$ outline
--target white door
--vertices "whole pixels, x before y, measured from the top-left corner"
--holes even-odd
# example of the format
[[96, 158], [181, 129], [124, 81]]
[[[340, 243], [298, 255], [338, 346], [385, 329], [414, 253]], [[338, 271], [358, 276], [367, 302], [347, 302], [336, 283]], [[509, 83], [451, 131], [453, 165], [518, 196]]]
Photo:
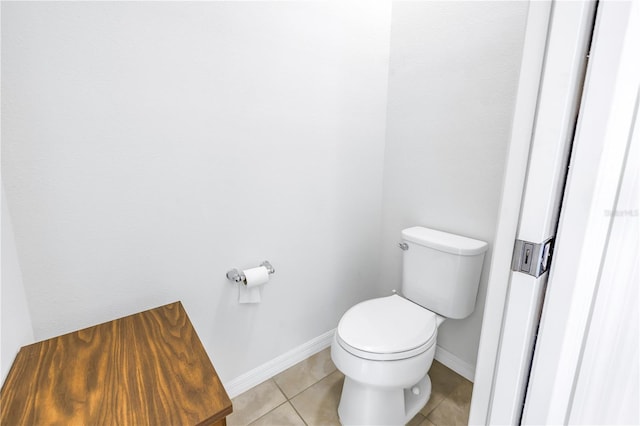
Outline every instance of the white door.
[[564, 186], [569, 155], [580, 99], [595, 13], [595, 2], [567, 2], [554, 4], [548, 39], [547, 49], [532, 144], [517, 236], [518, 243], [514, 252], [516, 262], [512, 269], [506, 308], [494, 382], [493, 403], [486, 420], [490, 424], [517, 424], [520, 420], [540, 315], [548, 277], [547, 270], [552, 240], [555, 235]]
[[[516, 424], [520, 422], [534, 346], [548, 276], [547, 261], [556, 228], [564, 186], [568, 161], [582, 90], [596, 7], [596, 2], [532, 2], [530, 6], [521, 75], [520, 88], [538, 89], [533, 93], [519, 93], [513, 132], [512, 151], [515, 143], [529, 148], [524, 166], [520, 157], [520, 167], [526, 168], [526, 180], [519, 189], [514, 175], [525, 170], [507, 170], [502, 204], [519, 202], [503, 215], [519, 215], [515, 236], [499, 229], [495, 250], [502, 249], [502, 256], [510, 260], [514, 254], [520, 262], [512, 268], [515, 272], [504, 271], [508, 267], [497, 257], [493, 263], [477, 366], [470, 418], [470, 424]], [[531, 120], [529, 134], [519, 134], [527, 120]], [[544, 60], [544, 64], [536, 77], [534, 62]], [[514, 192], [520, 189], [523, 193], [518, 201], [515, 194], [509, 198], [509, 191]], [[501, 215], [500, 226], [504, 229], [507, 225]], [[514, 239], [520, 240], [514, 251]], [[530, 110], [530, 104], [535, 105], [535, 113]], [[519, 162], [510, 157], [509, 164]]]
[[[627, 163], [627, 187], [634, 187], [632, 162], [624, 160], [629, 157], [634, 113], [637, 118], [640, 54], [638, 4], [634, 2], [612, 2], [600, 1], [591, 54], [571, 161], [571, 172], [567, 184], [556, 249], [550, 272], [538, 278], [517, 272], [510, 273], [508, 291], [503, 265], [492, 264], [493, 283], [490, 277], [470, 418], [470, 424], [559, 424], [570, 422], [602, 422], [609, 413], [602, 403], [588, 405], [610, 387], [592, 386], [599, 379], [601, 384], [610, 380], [602, 370], [594, 372], [594, 365], [613, 367], [604, 362], [612, 357], [594, 349], [604, 342], [619, 342], [625, 336], [634, 335], [633, 322], [612, 319], [608, 306], [623, 295], [637, 295], [637, 269], [638, 238], [631, 238], [618, 226], [611, 226], [617, 210], [615, 200], [623, 166]], [[595, 8], [594, 2], [553, 2], [535, 123], [517, 238], [539, 244], [554, 234], [562, 189], [561, 181], [577, 106], [581, 94], [580, 73]], [[625, 339], [625, 349], [618, 361], [626, 370], [612, 404], [637, 400], [638, 389], [637, 368], [638, 344], [636, 323], [635, 340]], [[597, 301], [595, 290], [602, 277], [616, 268], [606, 267], [605, 250], [611, 228], [617, 231], [617, 265], [629, 270], [615, 277], [635, 277], [635, 282], [605, 286]], [[508, 245], [509, 223], [501, 217], [495, 250]], [[516, 199], [505, 186], [502, 213], [509, 219], [505, 205], [514, 207]], [[604, 320], [620, 327], [615, 336], [602, 332]], [[636, 417], [616, 411], [617, 419], [638, 420], [637, 405], [631, 402]], [[627, 319], [637, 318], [637, 302], [625, 310]], [[622, 206], [632, 221], [637, 208]], [[530, 376], [529, 369], [535, 343], [535, 355]], [[526, 108], [520, 108], [520, 115], [526, 116]], [[521, 86], [532, 83], [521, 79]], [[521, 101], [516, 107], [516, 122]], [[541, 307], [542, 319], [537, 331]]]
[[550, 276], [522, 419], [522, 424], [558, 424], [575, 423], [608, 424], [637, 424], [640, 419], [638, 412], [638, 261], [638, 207], [637, 202], [638, 128], [640, 93], [640, 2], [603, 2], [599, 4], [592, 50], [557, 237], [557, 248]]

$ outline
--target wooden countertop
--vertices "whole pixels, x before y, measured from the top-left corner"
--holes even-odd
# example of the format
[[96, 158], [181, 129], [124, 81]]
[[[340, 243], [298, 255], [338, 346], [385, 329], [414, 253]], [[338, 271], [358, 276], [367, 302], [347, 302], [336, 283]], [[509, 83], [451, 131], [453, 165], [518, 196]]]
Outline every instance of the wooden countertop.
[[18, 354], [0, 393], [0, 425], [197, 425], [224, 424], [224, 418], [232, 412], [232, 404], [213, 367], [181, 303], [177, 302], [47, 340], [23, 347]]

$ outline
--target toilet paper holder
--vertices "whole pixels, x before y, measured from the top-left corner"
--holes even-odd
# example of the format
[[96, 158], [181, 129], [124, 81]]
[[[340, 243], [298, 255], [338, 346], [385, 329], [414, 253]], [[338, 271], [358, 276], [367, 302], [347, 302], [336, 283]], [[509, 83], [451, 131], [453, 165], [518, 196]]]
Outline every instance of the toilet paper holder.
[[[231, 281], [238, 283], [242, 283], [246, 286], [246, 278], [243, 272], [239, 270], [234, 268], [226, 273], [226, 277]], [[269, 261], [263, 261], [259, 266], [265, 267], [267, 270], [269, 275], [274, 274], [276, 269], [271, 265]]]

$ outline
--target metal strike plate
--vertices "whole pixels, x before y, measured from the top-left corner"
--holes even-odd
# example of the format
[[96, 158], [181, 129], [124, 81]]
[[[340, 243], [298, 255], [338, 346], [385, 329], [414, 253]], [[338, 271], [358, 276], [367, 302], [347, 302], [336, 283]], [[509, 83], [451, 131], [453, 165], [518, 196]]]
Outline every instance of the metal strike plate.
[[542, 243], [537, 243], [521, 240], [515, 241], [511, 270], [517, 272], [521, 272], [536, 277], [538, 277], [548, 271], [551, 261], [554, 237], [552, 237]]

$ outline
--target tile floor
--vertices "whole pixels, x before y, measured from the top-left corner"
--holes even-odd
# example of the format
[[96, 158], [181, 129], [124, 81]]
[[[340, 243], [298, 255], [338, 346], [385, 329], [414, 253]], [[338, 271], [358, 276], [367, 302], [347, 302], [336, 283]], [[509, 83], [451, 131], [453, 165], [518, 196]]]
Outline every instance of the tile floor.
[[[344, 376], [336, 369], [330, 357], [329, 347], [233, 399], [233, 412], [227, 419], [228, 426], [261, 425], [286, 426], [284, 425], [339, 425], [337, 409], [341, 393]], [[429, 374], [432, 381], [432, 394], [428, 403], [408, 424], [414, 426], [467, 425], [472, 388], [472, 383], [435, 360]]]

